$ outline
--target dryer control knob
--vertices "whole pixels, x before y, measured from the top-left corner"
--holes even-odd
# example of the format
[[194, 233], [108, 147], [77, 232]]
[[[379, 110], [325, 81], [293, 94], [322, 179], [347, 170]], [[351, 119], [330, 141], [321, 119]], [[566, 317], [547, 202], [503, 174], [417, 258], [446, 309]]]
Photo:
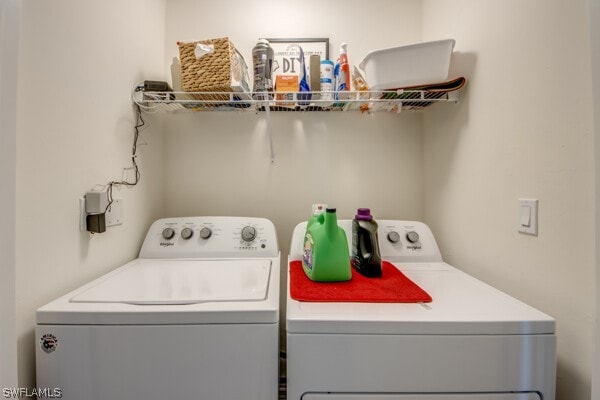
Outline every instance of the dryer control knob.
[[406, 234], [406, 236], [407, 240], [411, 243], [415, 243], [419, 241], [420, 238], [418, 233], [415, 231], [411, 231]]
[[400, 237], [399, 233], [395, 231], [392, 231], [388, 233], [387, 237], [390, 242], [395, 243], [399, 242], [400, 238]]
[[169, 240], [173, 238], [175, 234], [175, 232], [173, 228], [164, 228], [162, 232], [162, 237], [165, 239]]
[[246, 226], [242, 229], [241, 234], [241, 236], [244, 241], [248, 242], [252, 242], [256, 237], [256, 230], [254, 227], [250, 226]]
[[193, 235], [193, 230], [190, 228], [185, 227], [181, 232], [181, 237], [186, 240], [190, 239]]
[[212, 235], [212, 233], [211, 229], [207, 227], [203, 227], [200, 231], [199, 233], [201, 238], [206, 240], [207, 239]]

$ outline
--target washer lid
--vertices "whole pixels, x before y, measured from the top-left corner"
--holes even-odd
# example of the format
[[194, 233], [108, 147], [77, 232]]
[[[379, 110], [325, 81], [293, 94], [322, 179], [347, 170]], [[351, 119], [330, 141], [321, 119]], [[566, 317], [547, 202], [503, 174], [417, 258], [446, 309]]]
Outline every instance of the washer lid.
[[170, 325], [195, 324], [254, 324], [258, 323], [277, 324], [279, 320], [279, 297], [280, 257], [263, 259], [181, 259], [174, 260], [136, 259], [41, 307], [36, 312], [36, 322], [40, 324], [63, 325]]
[[271, 261], [266, 259], [204, 260], [138, 260], [125, 268], [70, 298], [70, 303], [122, 303], [138, 305], [171, 305], [194, 304], [207, 302], [260, 301], [267, 298]]

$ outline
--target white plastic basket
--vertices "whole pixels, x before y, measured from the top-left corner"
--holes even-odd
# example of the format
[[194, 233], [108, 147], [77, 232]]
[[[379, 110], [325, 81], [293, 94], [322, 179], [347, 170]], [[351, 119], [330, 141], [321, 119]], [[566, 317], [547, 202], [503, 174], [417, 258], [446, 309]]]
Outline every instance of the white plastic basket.
[[451, 55], [455, 43], [454, 39], [443, 40], [421, 43], [373, 51], [367, 54], [359, 66], [364, 71], [367, 84], [371, 90], [380, 90], [393, 89], [416, 85], [442, 82], [447, 79]]

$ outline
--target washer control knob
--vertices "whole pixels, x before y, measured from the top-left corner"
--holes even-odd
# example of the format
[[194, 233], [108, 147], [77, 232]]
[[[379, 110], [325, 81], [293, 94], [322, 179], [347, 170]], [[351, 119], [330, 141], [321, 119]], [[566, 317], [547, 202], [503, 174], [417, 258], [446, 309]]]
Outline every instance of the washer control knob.
[[193, 235], [193, 230], [190, 228], [185, 227], [181, 232], [181, 237], [186, 240], [190, 239]]
[[411, 243], [415, 243], [419, 241], [420, 238], [418, 233], [415, 231], [409, 231], [406, 235], [407, 240]]
[[175, 232], [173, 228], [164, 228], [162, 232], [162, 237], [165, 239], [169, 240], [173, 238], [175, 234]]
[[241, 234], [241, 236], [244, 241], [248, 242], [252, 242], [256, 237], [256, 230], [254, 227], [250, 226], [246, 226], [242, 229]]
[[203, 227], [200, 231], [199, 233], [201, 238], [205, 240], [211, 237], [212, 233], [211, 229], [207, 227]]
[[395, 243], [399, 242], [400, 238], [400, 237], [399, 233], [395, 231], [392, 231], [388, 233], [387, 237], [390, 242]]

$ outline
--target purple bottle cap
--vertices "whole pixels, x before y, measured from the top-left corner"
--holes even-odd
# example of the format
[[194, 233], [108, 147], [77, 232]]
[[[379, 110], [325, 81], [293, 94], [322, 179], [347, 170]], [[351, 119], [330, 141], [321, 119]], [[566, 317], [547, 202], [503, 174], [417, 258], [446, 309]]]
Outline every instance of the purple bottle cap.
[[369, 221], [373, 220], [373, 216], [371, 215], [370, 210], [369, 208], [358, 208], [357, 210], [357, 214], [355, 215], [355, 219], [358, 220]]

